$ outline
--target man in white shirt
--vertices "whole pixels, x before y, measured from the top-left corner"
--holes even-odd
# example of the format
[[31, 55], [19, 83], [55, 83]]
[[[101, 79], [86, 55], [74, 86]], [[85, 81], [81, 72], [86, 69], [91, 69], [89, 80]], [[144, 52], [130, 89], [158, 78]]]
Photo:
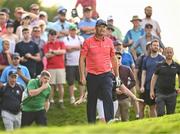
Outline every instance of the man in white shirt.
[[149, 23], [153, 25], [152, 33], [153, 35], [158, 37], [161, 38], [161, 34], [160, 36], [161, 30], [159, 24], [156, 20], [154, 20], [151, 18], [152, 14], [152, 7], [150, 6], [146, 6], [148, 7], [145, 7], [144, 11], [145, 9], [145, 13], [146, 17], [143, 19], [142, 20], [141, 24], [142, 28], [145, 28], [145, 26], [148, 22]]
[[[83, 44], [84, 40], [85, 39], [81, 36], [78, 36], [77, 33], [77, 26], [75, 24], [71, 24], [69, 28], [69, 36], [65, 37], [64, 40], [63, 40], [66, 47], [67, 52], [66, 55], [66, 76], [67, 82], [69, 86], [70, 98], [70, 102], [72, 105], [75, 101], [74, 92], [74, 83], [76, 79], [79, 83], [79, 60], [81, 45]], [[84, 93], [84, 87], [81, 85], [79, 85], [80, 93], [80, 98], [83, 97]]]

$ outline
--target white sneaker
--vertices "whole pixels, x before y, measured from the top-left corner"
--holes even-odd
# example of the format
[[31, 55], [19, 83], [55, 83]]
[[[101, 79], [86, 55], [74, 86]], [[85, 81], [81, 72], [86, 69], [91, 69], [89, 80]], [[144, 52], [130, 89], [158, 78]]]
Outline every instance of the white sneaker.
[[52, 99], [50, 99], [50, 103], [54, 103], [54, 100]]
[[70, 103], [73, 104], [75, 103], [75, 97], [71, 97], [70, 99]]

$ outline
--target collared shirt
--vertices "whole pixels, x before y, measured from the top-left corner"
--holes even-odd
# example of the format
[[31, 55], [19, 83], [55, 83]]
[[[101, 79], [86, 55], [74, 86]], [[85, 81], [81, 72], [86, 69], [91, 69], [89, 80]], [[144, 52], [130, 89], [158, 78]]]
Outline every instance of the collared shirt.
[[[146, 54], [147, 55], [146, 47], [147, 43], [146, 34], [145, 35], [138, 39], [138, 40], [133, 47], [135, 49], [137, 49], [139, 46], [140, 50], [139, 48], [140, 52], [139, 50], [140, 54]], [[160, 39], [157, 37], [153, 35], [151, 37], [151, 41], [155, 39], [159, 40], [159, 44], [161, 48], [164, 48], [164, 46]]]
[[[8, 75], [10, 71], [15, 71], [16, 72], [17, 71], [17, 67], [13, 66], [14, 65], [10, 65], [8, 66], [3, 70], [0, 81], [3, 83], [7, 83], [8, 81]], [[17, 66], [20, 67], [23, 75], [27, 78], [30, 79], [30, 76], [29, 71], [26, 66], [21, 65]], [[17, 78], [17, 83], [20, 83], [25, 89], [26, 87], [26, 83], [19, 75]]]
[[135, 64], [132, 56], [131, 53], [125, 50], [124, 50], [122, 54], [122, 58], [121, 62], [122, 64], [127, 66], [131, 68], [133, 68], [131, 67]]
[[111, 71], [112, 66], [111, 61], [111, 59], [114, 55], [115, 57], [115, 51], [113, 43], [111, 39], [107, 37], [104, 37], [103, 41], [98, 39], [94, 36], [85, 40], [85, 41], [82, 47], [81, 51], [81, 55], [86, 57], [86, 68], [88, 73], [91, 73], [96, 75], [105, 73], [106, 72]]
[[[58, 20], [52, 24], [52, 29], [53, 29], [58, 32], [65, 31], [69, 31], [69, 29], [70, 23], [66, 21], [64, 22], [63, 23]], [[63, 38], [63, 37], [60, 38], [62, 42]]]
[[[65, 68], [64, 61], [64, 54], [60, 54], [62, 55], [56, 55], [50, 58], [47, 58], [47, 69], [56, 69]], [[44, 45], [44, 54], [48, 53], [50, 49], [52, 50], [65, 49], [65, 46], [63, 42], [59, 41], [54, 41], [56, 42], [48, 42], [48, 43]]]
[[24, 90], [24, 88], [20, 85], [16, 83], [14, 87], [12, 87], [7, 83], [4, 87], [3, 86], [1, 90], [0, 88], [0, 95], [2, 98], [2, 103], [1, 105], [2, 109], [14, 114], [18, 114], [16, 113], [20, 112], [21, 101], [22, 99], [22, 94]]
[[[66, 52], [66, 65], [71, 66], [79, 66], [79, 62], [80, 50], [73, 50], [75, 51]], [[84, 40], [85, 39], [81, 36], [76, 35], [75, 38], [73, 38], [70, 36], [65, 37], [63, 41], [65, 44], [65, 46], [69, 47], [80, 46], [83, 44]]]
[[[129, 40], [133, 40], [134, 43], [132, 44], [135, 45], [135, 44], [138, 40], [140, 38], [145, 34], [144, 29], [143, 30], [140, 26], [139, 28], [135, 30], [134, 28], [128, 31], [126, 34], [123, 42], [126, 43], [128, 43]], [[137, 48], [136, 51], [139, 55], [141, 52], [141, 48]]]
[[[91, 27], [95, 27], [96, 23], [96, 20], [90, 19], [84, 19], [80, 21], [78, 25], [79, 29], [83, 28], [84, 27], [88, 27], [86, 26]], [[93, 35], [95, 34], [93, 33], [87, 34], [82, 31], [80, 31], [81, 33], [79, 34], [85, 38], [83, 39], [86, 39], [92, 36]]]
[[158, 65], [156, 69], [155, 74], [159, 76], [158, 77], [156, 84], [156, 91], [157, 93], [166, 94], [170, 94], [174, 92], [175, 92], [175, 86], [176, 78], [176, 74], [180, 75], [180, 65], [177, 63], [173, 61], [172, 64], [168, 65], [165, 60], [164, 62], [163, 62], [159, 64]]

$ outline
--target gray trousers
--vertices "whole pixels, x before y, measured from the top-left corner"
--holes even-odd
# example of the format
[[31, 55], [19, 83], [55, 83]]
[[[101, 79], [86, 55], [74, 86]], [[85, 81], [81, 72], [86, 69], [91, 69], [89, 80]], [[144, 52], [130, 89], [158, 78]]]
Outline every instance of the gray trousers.
[[3, 111], [2, 109], [1, 114], [3, 120], [4, 126], [6, 130], [7, 131], [11, 131], [15, 129], [16, 128], [20, 128], [21, 126], [21, 119], [22, 113], [20, 112], [17, 114], [16, 115], [4, 110]]
[[156, 94], [156, 100], [155, 98], [156, 104], [157, 116], [163, 116], [165, 113], [166, 110], [166, 114], [173, 114], [175, 112], [176, 102], [176, 96], [177, 96], [176, 92], [166, 95], [157, 93], [159, 94]]

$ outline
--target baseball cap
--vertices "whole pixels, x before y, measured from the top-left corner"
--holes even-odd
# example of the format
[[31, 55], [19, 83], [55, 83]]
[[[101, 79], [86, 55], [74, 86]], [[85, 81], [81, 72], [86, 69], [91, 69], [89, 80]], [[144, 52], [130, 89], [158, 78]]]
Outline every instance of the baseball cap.
[[40, 11], [39, 13], [39, 17], [42, 16], [47, 16], [47, 13], [44, 11]]
[[57, 12], [60, 14], [66, 14], [67, 10], [67, 9], [62, 6], [58, 8]]
[[55, 30], [51, 29], [50, 29], [48, 33], [48, 35], [56, 35], [57, 33]]
[[10, 27], [14, 27], [14, 24], [12, 22], [8, 22], [10, 23], [7, 23], [6, 28]]
[[21, 17], [21, 19], [25, 19], [27, 17], [31, 18], [29, 17], [31, 16], [27, 13], [23, 14]]
[[72, 24], [69, 26], [69, 30], [77, 30], [77, 28], [76, 24]]
[[14, 58], [19, 58], [20, 56], [20, 54], [16, 52], [11, 56]]
[[145, 28], [153, 28], [153, 25], [149, 23], [148, 22], [145, 26]]
[[112, 15], [111, 15], [107, 17], [107, 21], [112, 20], [114, 20]]
[[10, 71], [8, 74], [8, 76], [16, 76], [17, 77], [18, 76], [17, 72], [13, 71]]
[[89, 6], [83, 8], [83, 12], [90, 11], [93, 9]]
[[97, 19], [96, 26], [104, 25], [107, 26], [107, 25], [106, 21], [105, 21], [101, 19], [99, 19], [98, 21]]
[[114, 46], [122, 45], [124, 43], [122, 41], [118, 40], [117, 40], [113, 42]]

